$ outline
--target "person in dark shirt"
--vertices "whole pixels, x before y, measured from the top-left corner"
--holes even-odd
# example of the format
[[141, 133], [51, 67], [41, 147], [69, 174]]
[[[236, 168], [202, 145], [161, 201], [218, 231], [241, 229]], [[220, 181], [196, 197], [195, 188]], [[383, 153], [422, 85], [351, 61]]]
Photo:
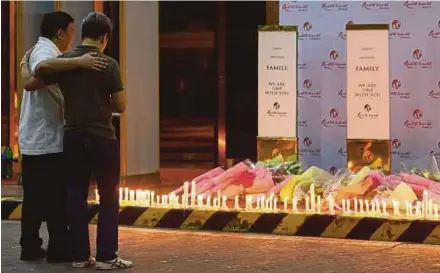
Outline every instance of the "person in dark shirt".
[[[77, 69], [60, 73], [39, 75], [46, 83], [58, 83], [64, 96], [65, 104], [65, 121], [64, 152], [67, 168], [69, 227], [72, 239], [73, 267], [85, 267], [95, 263], [94, 259], [90, 255], [87, 206], [87, 200], [91, 173], [95, 173], [100, 198], [97, 237], [96, 269], [113, 269], [128, 268], [132, 266], [132, 262], [120, 259], [117, 255], [118, 245], [119, 184], [120, 174], [120, 160], [119, 143], [116, 139], [112, 122], [112, 112], [125, 112], [125, 93], [121, 78], [119, 67], [115, 60], [103, 54], [112, 30], [112, 24], [108, 17], [101, 13], [91, 12], [82, 22], [81, 30], [82, 44], [59, 58], [72, 58], [84, 55], [92, 52], [107, 59], [108, 65], [104, 70], [100, 71]], [[26, 90], [32, 90], [32, 86], [26, 86]]]

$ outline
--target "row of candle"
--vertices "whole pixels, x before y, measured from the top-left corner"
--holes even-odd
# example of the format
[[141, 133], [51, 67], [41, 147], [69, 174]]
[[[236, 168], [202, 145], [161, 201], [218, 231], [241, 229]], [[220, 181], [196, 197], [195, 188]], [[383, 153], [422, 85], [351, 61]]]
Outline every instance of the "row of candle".
[[[195, 182], [192, 183], [190, 193], [188, 182], [184, 183], [184, 191], [181, 197], [173, 193], [169, 195], [155, 195], [155, 191], [141, 190], [131, 190], [128, 188], [119, 188], [119, 202], [138, 206], [155, 207], [155, 206], [187, 209], [191, 208], [225, 210], [229, 210], [226, 196], [222, 196], [220, 191], [217, 192], [217, 196], [211, 199], [211, 196], [197, 195], [195, 189]], [[341, 203], [341, 214], [346, 215], [352, 215], [378, 217], [398, 217], [439, 220], [439, 209], [438, 204], [433, 204], [432, 199], [429, 199], [427, 191], [423, 192], [423, 201], [417, 201], [415, 205], [405, 200], [405, 214], [401, 214], [400, 202], [392, 200], [392, 214], [388, 213], [386, 202], [375, 199], [370, 201], [356, 198], [352, 199], [343, 199]], [[296, 213], [300, 212], [298, 205], [300, 199], [296, 198], [290, 200], [286, 197], [283, 201], [283, 210], [278, 208], [278, 199], [272, 194], [268, 197], [262, 196], [254, 200], [255, 196], [249, 195], [245, 195], [245, 207], [241, 208], [239, 202], [239, 196], [234, 196], [234, 205], [233, 209], [239, 211], [243, 210], [248, 211], [279, 212], [282, 211], [287, 213], [292, 212]], [[304, 201], [305, 209], [302, 211], [312, 213], [321, 213], [322, 207], [321, 196], [315, 196], [315, 187], [313, 183], [310, 188], [310, 194], [305, 196]], [[327, 196], [328, 214], [335, 215], [336, 204], [333, 192]], [[99, 193], [95, 191], [96, 200], [99, 204]], [[289, 201], [291, 201], [291, 207], [289, 210]]]

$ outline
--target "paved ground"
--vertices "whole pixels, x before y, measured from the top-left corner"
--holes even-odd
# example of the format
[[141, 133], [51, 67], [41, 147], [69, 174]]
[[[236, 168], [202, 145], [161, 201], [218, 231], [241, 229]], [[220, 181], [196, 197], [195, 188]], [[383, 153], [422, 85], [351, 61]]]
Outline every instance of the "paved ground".
[[[384, 273], [391, 272], [408, 273], [425, 272], [440, 272], [440, 247], [389, 243], [384, 243], [326, 239], [251, 235], [246, 234], [210, 233], [124, 228], [120, 227], [120, 255], [134, 261], [136, 267], [127, 271], [133, 273], [165, 272], [194, 273], [240, 272], [247, 273], [267, 272], [284, 273], [338, 273], [377, 272]], [[49, 265], [42, 262], [26, 263], [18, 261], [19, 249], [18, 243], [19, 229], [19, 222], [2, 221], [1, 262], [1, 272], [40, 272], [44, 273], [53, 272], [93, 272], [93, 269], [77, 270], [71, 269], [68, 264]], [[95, 227], [91, 225], [91, 236], [95, 237]]]

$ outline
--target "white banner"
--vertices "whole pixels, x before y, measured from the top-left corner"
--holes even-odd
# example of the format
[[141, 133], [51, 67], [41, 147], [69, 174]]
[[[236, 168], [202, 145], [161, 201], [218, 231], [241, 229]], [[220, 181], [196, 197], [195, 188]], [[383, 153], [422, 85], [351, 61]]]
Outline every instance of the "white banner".
[[296, 26], [264, 26], [259, 29], [258, 58], [258, 137], [297, 137], [297, 35]]
[[353, 25], [347, 25], [347, 135], [347, 139], [365, 139], [390, 140], [390, 99], [389, 84], [390, 80], [389, 55], [389, 34], [388, 25]]

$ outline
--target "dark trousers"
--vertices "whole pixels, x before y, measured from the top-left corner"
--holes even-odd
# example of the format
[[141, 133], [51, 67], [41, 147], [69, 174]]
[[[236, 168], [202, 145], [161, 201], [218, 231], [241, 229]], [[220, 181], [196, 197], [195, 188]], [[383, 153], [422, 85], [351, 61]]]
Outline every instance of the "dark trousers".
[[96, 178], [100, 200], [98, 215], [97, 240], [97, 252], [96, 259], [99, 261], [106, 261], [111, 260], [117, 257], [118, 243], [119, 186], [120, 164], [119, 143], [115, 140], [97, 136], [81, 130], [70, 130], [65, 132], [64, 139], [64, 154], [66, 159], [68, 198], [69, 226], [71, 238], [72, 252], [74, 261], [84, 261], [88, 259], [90, 255], [87, 202], [91, 173], [93, 172]]
[[22, 155], [22, 162], [23, 194], [23, 201], [21, 227], [21, 236], [20, 243], [23, 250], [31, 253], [40, 249], [42, 244], [42, 240], [39, 235], [39, 230], [42, 222], [46, 220], [49, 234], [48, 255], [55, 259], [59, 257], [68, 249], [67, 240], [68, 239], [66, 197], [66, 186], [63, 174], [63, 156], [60, 152], [56, 154], [34, 155]]

